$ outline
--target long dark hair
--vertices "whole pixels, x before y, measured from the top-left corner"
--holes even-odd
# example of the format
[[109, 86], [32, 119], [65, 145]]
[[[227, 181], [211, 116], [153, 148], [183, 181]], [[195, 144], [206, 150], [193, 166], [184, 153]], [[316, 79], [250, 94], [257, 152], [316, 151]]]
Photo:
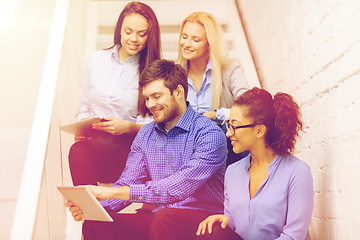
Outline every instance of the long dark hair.
[[[148, 35], [147, 42], [145, 47], [139, 54], [139, 75], [141, 74], [145, 67], [155, 60], [160, 59], [161, 57], [161, 44], [160, 29], [158, 21], [156, 16], [153, 10], [147, 5], [143, 3], [134, 1], [127, 4], [122, 11], [119, 16], [116, 26], [114, 34], [114, 45], [109, 48], [110, 49], [117, 45], [121, 45], [121, 28], [125, 17], [131, 14], [138, 14], [144, 17], [148, 21], [148, 25], [147, 34]], [[140, 91], [139, 90], [138, 99], [138, 109], [144, 104], [144, 100]]]
[[273, 98], [271, 94], [265, 90], [256, 87], [244, 93], [235, 101], [234, 105], [241, 106], [247, 106], [248, 110], [247, 117], [252, 118], [255, 124], [262, 124], [267, 127], [266, 140], [266, 144], [276, 153], [281, 155], [286, 154], [292, 154], [299, 132], [303, 130], [303, 125], [301, 119], [301, 115], [299, 106], [293, 99], [291, 95], [284, 93], [277, 93]]

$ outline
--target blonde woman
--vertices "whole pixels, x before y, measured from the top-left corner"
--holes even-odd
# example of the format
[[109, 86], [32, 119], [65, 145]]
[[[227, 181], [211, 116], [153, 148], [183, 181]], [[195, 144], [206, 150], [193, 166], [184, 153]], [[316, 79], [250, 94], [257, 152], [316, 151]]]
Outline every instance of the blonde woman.
[[[203, 12], [194, 12], [184, 19], [181, 25], [179, 44], [178, 63], [184, 67], [187, 71], [189, 89], [187, 99], [193, 108], [197, 113], [202, 114], [222, 125], [224, 121], [229, 119], [230, 109], [234, 102], [234, 100], [247, 90], [249, 86], [245, 78], [244, 73], [240, 65], [235, 61], [225, 57], [219, 26], [214, 16], [209, 13]], [[228, 164], [232, 163], [234, 157], [229, 156]], [[229, 143], [229, 153], [233, 154]], [[235, 159], [239, 159], [238, 155]]]

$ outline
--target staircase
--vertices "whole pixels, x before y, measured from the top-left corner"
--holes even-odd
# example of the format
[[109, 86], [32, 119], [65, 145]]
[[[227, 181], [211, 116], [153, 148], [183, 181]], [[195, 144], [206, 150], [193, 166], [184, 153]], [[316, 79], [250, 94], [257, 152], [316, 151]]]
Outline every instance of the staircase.
[[[116, 0], [52, 0], [57, 3], [55, 18], [50, 39], [48, 54], [51, 61], [45, 60], [44, 71], [39, 93], [39, 102], [36, 107], [35, 116], [18, 199], [12, 230], [11, 239], [65, 239], [70, 240], [81, 239], [81, 224], [74, 221], [64, 207], [64, 201], [55, 186], [62, 185], [70, 185], [71, 181], [69, 173], [67, 157], [69, 148], [73, 142], [73, 136], [67, 135], [59, 130], [59, 126], [74, 121], [83, 68], [89, 57], [94, 51], [112, 46], [114, 27], [121, 11], [128, 1]], [[260, 86], [236, 6], [235, 0], [167, 0], [143, 0], [155, 11], [160, 24], [163, 55], [165, 59], [176, 60], [178, 52], [178, 41], [181, 21], [191, 13], [197, 11], [205, 11], [214, 15], [221, 27], [229, 57], [238, 59], [243, 67], [245, 74], [250, 86]], [[47, 97], [48, 92], [52, 93], [51, 97]], [[64, 35], [59, 37], [58, 35], [65, 31]]]
[[[142, 1], [150, 6], [154, 11], [159, 21], [161, 33], [161, 41], [163, 53], [163, 58], [176, 61], [178, 53], [178, 43], [180, 30], [180, 26], [184, 18], [193, 12], [200, 11], [211, 13], [217, 20], [223, 34], [223, 40], [226, 45], [225, 48], [228, 52], [228, 56], [235, 59], [238, 59], [244, 68], [245, 74], [249, 82], [250, 86], [260, 86], [248, 47], [236, 6], [234, 0], [225, 0], [221, 1], [213, 0], [152, 0], [148, 1]], [[107, 48], [113, 45], [113, 35], [118, 17], [121, 11], [129, 1], [114, 0], [110, 1], [100, 0], [91, 0], [88, 6], [87, 23], [84, 61], [86, 62], [90, 54], [97, 50]], [[74, 222], [69, 216], [66, 238], [68, 240], [73, 240], [78, 239], [81, 234], [81, 224]]]

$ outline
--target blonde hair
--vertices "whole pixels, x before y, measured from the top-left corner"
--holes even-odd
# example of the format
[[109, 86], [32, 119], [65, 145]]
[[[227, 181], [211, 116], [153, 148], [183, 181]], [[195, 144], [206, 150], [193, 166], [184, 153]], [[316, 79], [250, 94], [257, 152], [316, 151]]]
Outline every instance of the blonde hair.
[[[220, 108], [222, 103], [222, 90], [223, 84], [222, 75], [223, 69], [227, 64], [227, 60], [224, 54], [223, 43], [221, 38], [220, 29], [218, 24], [214, 16], [209, 13], [203, 12], [194, 12], [184, 19], [181, 25], [181, 29], [180, 34], [183, 30], [184, 26], [187, 22], [192, 22], [197, 23], [203, 26], [205, 30], [207, 39], [209, 46], [209, 57], [212, 65], [211, 74], [212, 81], [211, 85], [212, 89], [212, 108], [215, 109]], [[178, 62], [182, 67], [187, 68], [188, 64], [188, 60], [184, 59], [181, 53], [181, 50], [179, 45], [178, 54]], [[180, 35], [179, 41], [180, 43], [181, 33]]]

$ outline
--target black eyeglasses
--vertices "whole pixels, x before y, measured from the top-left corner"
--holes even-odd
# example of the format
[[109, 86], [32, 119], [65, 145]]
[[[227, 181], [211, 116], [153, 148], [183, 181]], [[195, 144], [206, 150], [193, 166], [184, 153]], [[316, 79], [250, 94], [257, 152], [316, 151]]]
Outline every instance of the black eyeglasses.
[[235, 130], [239, 128], [247, 128], [256, 126], [257, 124], [254, 123], [252, 124], [237, 126], [232, 126], [234, 125], [230, 124], [228, 120], [226, 122], [225, 120], [227, 128], [233, 136], [234, 133], [235, 135]]

